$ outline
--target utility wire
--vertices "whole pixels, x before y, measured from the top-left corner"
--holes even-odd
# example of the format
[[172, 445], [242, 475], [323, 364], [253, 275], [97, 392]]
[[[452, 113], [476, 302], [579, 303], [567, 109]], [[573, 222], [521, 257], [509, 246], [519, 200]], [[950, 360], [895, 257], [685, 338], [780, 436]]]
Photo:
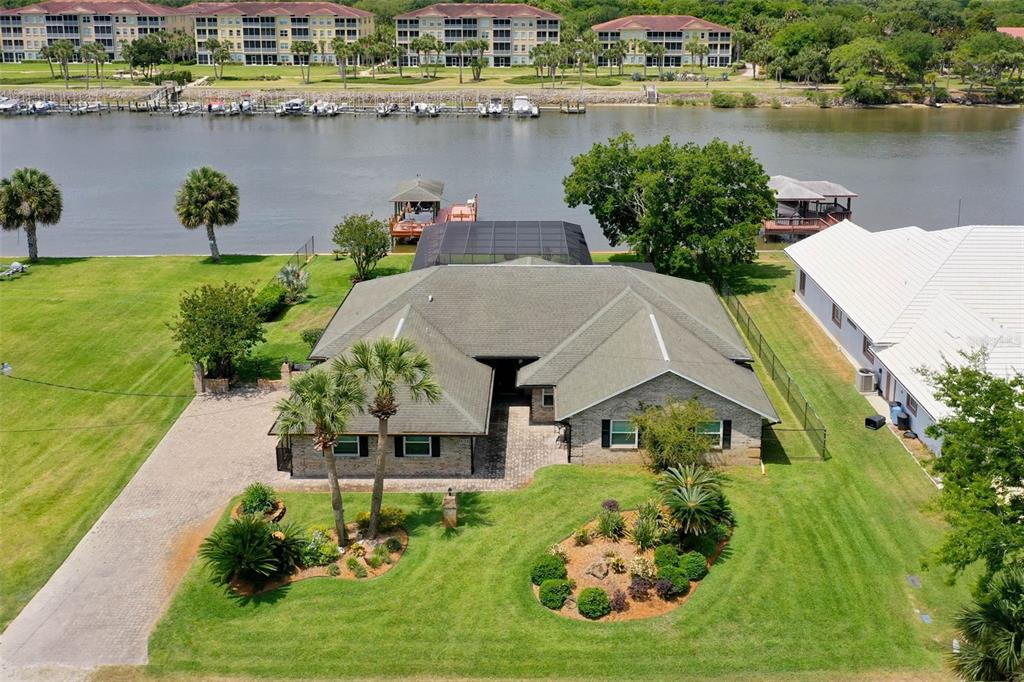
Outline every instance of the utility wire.
[[195, 394], [176, 394], [154, 393], [134, 392], [110, 390], [68, 385], [7, 375], [3, 375], [5, 378], [48, 387], [83, 392], [122, 396], [144, 397], [167, 398], [192, 398]]

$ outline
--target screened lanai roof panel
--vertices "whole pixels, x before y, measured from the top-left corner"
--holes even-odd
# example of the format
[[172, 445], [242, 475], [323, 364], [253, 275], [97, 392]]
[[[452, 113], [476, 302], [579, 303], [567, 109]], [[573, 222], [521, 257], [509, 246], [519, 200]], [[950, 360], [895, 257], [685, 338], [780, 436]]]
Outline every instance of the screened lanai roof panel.
[[414, 260], [413, 270], [436, 265], [464, 263], [496, 262], [532, 256], [544, 256], [555, 262], [573, 264], [592, 264], [592, 259], [580, 225], [563, 221], [473, 221], [469, 222], [448, 222], [424, 228]]

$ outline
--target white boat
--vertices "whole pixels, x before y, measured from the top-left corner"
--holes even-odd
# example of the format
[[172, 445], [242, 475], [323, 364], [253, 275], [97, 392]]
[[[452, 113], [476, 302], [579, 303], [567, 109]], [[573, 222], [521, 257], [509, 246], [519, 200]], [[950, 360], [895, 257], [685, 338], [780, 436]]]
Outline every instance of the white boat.
[[31, 106], [31, 112], [34, 114], [48, 114], [53, 112], [56, 108], [56, 103], [52, 101], [37, 100]]
[[379, 117], [386, 117], [398, 110], [398, 105], [394, 103], [380, 103], [375, 107], [376, 115]]
[[478, 103], [476, 106], [478, 113], [481, 117], [485, 117], [489, 116], [488, 104], [484, 103]]
[[254, 113], [253, 107], [251, 101], [247, 99], [243, 99], [238, 103], [239, 113], [245, 115], [250, 115]]
[[207, 113], [213, 115], [222, 116], [227, 114], [227, 108], [224, 102], [219, 100], [211, 102], [207, 105]]
[[275, 109], [275, 115], [283, 116], [292, 115], [300, 115], [304, 113], [305, 109], [305, 103], [303, 99], [297, 99], [289, 100], [279, 105]]
[[523, 118], [535, 118], [539, 116], [539, 110], [538, 106], [532, 103], [527, 96], [521, 95], [515, 95], [512, 101], [512, 112], [516, 117]]
[[429, 105], [424, 102], [416, 102], [411, 104], [410, 109], [411, 113], [419, 117], [423, 117], [428, 115]]
[[171, 105], [171, 111], [172, 115], [182, 116], [194, 114], [201, 111], [201, 106], [197, 103], [189, 103], [181, 102]]
[[343, 102], [337, 105], [337, 109], [339, 113], [352, 111], [352, 107], [350, 103], [346, 102]]
[[335, 116], [338, 112], [337, 106], [334, 103], [322, 100], [317, 100], [308, 108], [307, 113], [316, 116]]
[[72, 115], [79, 115], [92, 113], [96, 113], [102, 111], [103, 106], [101, 102], [97, 101], [90, 102], [81, 102], [70, 106], [69, 111]]
[[489, 116], [495, 117], [502, 116], [504, 112], [504, 106], [500, 98], [495, 97], [491, 99], [487, 107], [487, 112]]
[[7, 98], [0, 102], [0, 115], [15, 115], [21, 113], [22, 105], [20, 100]]

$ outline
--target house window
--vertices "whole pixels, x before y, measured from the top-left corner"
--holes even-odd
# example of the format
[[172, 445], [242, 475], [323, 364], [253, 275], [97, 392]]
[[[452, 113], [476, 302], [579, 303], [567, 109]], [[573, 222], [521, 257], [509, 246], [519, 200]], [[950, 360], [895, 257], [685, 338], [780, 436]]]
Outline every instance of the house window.
[[554, 387], [546, 387], [542, 389], [542, 407], [554, 407]]
[[917, 416], [918, 404], [914, 397], [908, 393], [906, 397], [906, 405], [907, 409], [912, 415]]
[[875, 361], [875, 357], [873, 353], [870, 348], [870, 341], [866, 336], [862, 336], [862, 352], [865, 357], [869, 360], [873, 362]]
[[359, 436], [355, 435], [343, 435], [338, 437], [333, 448], [334, 455], [337, 457], [360, 457]]
[[611, 447], [628, 448], [636, 448], [638, 445], [638, 435], [636, 427], [631, 420], [611, 420], [610, 443]]
[[404, 456], [411, 457], [418, 457], [416, 456], [428, 457], [432, 456], [431, 439], [429, 436], [405, 436], [403, 439], [403, 448]]
[[697, 426], [696, 432], [711, 438], [713, 449], [722, 449], [723, 426], [721, 421], [713, 421], [711, 422], [703, 422]]
[[806, 284], [806, 274], [802, 269], [799, 273], [799, 292], [801, 295], [805, 294]]
[[831, 318], [833, 323], [840, 327], [842, 326], [842, 310], [834, 302], [832, 305]]

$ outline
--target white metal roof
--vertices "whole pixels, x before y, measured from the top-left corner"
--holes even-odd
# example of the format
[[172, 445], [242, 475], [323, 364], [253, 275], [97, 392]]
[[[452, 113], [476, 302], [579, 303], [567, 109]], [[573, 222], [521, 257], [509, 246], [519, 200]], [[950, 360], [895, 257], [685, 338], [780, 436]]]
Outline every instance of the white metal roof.
[[781, 201], [822, 200], [826, 198], [844, 197], [856, 197], [857, 195], [838, 183], [821, 180], [801, 180], [783, 175], [774, 175], [769, 178], [769, 186], [775, 193], [777, 199]]
[[988, 370], [1003, 377], [1015, 369], [1024, 371], [1024, 226], [969, 226], [928, 231], [913, 227], [871, 233], [847, 220], [786, 248], [786, 253], [845, 311], [873, 342], [877, 357], [914, 393], [934, 417], [944, 412], [916, 370], [922, 366], [937, 370], [945, 360], [959, 361], [958, 352], [984, 347], [989, 351]]

